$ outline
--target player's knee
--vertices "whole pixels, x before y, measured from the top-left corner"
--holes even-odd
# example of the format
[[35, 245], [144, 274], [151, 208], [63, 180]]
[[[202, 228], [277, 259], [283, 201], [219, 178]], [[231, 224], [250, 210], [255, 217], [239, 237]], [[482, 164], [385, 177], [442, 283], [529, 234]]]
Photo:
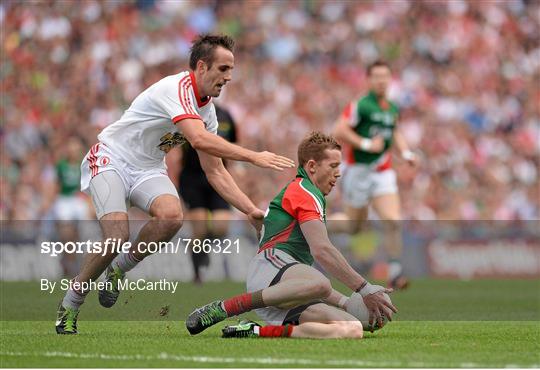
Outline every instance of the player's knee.
[[183, 215], [181, 209], [177, 207], [163, 207], [155, 212], [154, 218], [159, 221], [163, 226], [170, 231], [178, 231], [183, 224]]
[[331, 284], [329, 280], [325, 278], [321, 278], [310, 282], [307, 290], [311, 298], [325, 298], [329, 296], [332, 292], [332, 288]]
[[342, 338], [359, 339], [363, 338], [363, 329], [362, 324], [358, 321], [341, 321], [333, 323], [336, 327], [336, 331], [341, 339]]

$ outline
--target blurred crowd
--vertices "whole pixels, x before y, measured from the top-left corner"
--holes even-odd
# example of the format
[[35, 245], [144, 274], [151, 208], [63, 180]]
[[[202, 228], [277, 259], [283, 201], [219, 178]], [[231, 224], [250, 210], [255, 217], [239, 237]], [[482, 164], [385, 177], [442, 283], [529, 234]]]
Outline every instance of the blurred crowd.
[[[414, 169], [395, 159], [405, 219], [485, 220], [538, 219], [540, 215], [539, 163], [540, 151], [540, 2], [521, 0], [497, 1], [339, 1], [335, 0], [261, 1], [169, 1], [5, 1], [0, 4], [0, 23], [2, 31], [0, 188], [0, 219], [46, 219], [57, 194], [55, 164], [67, 155], [66, 142], [76, 140], [81, 146], [81, 160], [100, 130], [117, 119], [139, 92], [162, 77], [187, 69], [190, 43], [197, 33], [220, 32], [233, 36], [236, 42], [234, 78], [217, 102], [230, 110], [237, 122], [242, 145], [255, 150], [270, 150], [296, 159], [296, 146], [304, 135], [314, 129], [330, 132], [335, 121], [347, 103], [367, 92], [365, 66], [381, 57], [391, 64], [394, 78], [389, 94], [401, 108], [400, 130], [422, 159], [420, 166]], [[246, 164], [240, 185], [263, 208], [293, 173], [260, 170]], [[330, 199], [331, 212], [339, 212], [342, 207], [338, 190]], [[176, 180], [177, 165], [169, 160], [171, 175]]]

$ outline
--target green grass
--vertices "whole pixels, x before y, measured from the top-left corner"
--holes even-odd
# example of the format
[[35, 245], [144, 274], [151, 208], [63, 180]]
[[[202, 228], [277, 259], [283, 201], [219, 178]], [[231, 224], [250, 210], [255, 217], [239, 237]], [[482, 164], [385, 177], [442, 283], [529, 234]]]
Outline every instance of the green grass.
[[[7, 367], [473, 367], [540, 366], [540, 309], [539, 282], [532, 280], [485, 280], [466, 282], [443, 280], [418, 280], [408, 291], [396, 293], [391, 297], [400, 310], [395, 320], [379, 332], [366, 334], [363, 340], [236, 339], [220, 339], [220, 324], [195, 337], [189, 337], [182, 320], [196, 306], [215, 299], [242, 292], [244, 284], [230, 283], [214, 283], [199, 287], [184, 283], [175, 295], [165, 292], [143, 292], [123, 294], [118, 305], [109, 310], [98, 307], [96, 293], [89, 296], [81, 312], [78, 336], [59, 336], [54, 333], [54, 313], [62, 292], [51, 294], [40, 292], [38, 283], [0, 283], [1, 294], [0, 367]], [[167, 305], [171, 308], [166, 316], [159, 315], [160, 308]]]

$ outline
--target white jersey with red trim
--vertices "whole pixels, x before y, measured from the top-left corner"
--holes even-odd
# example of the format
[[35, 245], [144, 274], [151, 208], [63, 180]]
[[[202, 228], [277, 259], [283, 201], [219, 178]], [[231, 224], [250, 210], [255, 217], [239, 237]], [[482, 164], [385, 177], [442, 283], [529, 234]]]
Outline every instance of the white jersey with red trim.
[[171, 148], [185, 143], [185, 137], [175, 124], [184, 119], [199, 119], [204, 122], [206, 130], [216, 135], [218, 124], [215, 109], [210, 97], [203, 101], [199, 95], [195, 78], [192, 72], [185, 71], [178, 74], [165, 77], [148, 88], [135, 98], [131, 105], [124, 113], [120, 119], [104, 129], [98, 136], [98, 140], [103, 143], [115, 154], [130, 164], [140, 168], [152, 168], [163, 165], [165, 155]]

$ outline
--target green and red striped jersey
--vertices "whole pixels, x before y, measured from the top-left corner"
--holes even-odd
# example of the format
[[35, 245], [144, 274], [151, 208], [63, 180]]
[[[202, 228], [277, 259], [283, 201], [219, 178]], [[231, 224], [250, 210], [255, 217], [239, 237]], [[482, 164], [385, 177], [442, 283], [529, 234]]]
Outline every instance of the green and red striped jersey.
[[383, 170], [391, 167], [389, 150], [392, 144], [393, 134], [399, 114], [399, 110], [396, 104], [386, 99], [379, 99], [372, 90], [367, 95], [357, 100], [350, 103], [345, 109], [342, 115], [359, 136], [366, 138], [372, 138], [377, 135], [382, 135], [385, 142], [385, 146], [383, 152], [379, 153], [372, 153], [350, 147], [346, 148], [345, 157], [348, 163], [357, 163], [369, 165], [373, 165], [377, 170]]
[[326, 200], [322, 192], [312, 183], [304, 169], [300, 168], [295, 179], [282, 189], [278, 195], [272, 200], [266, 213], [264, 220], [261, 239], [259, 245], [259, 252], [272, 248], [283, 250], [299, 262], [310, 265], [314, 262], [308, 244], [299, 226], [304, 222], [312, 220], [319, 220], [326, 223]]

